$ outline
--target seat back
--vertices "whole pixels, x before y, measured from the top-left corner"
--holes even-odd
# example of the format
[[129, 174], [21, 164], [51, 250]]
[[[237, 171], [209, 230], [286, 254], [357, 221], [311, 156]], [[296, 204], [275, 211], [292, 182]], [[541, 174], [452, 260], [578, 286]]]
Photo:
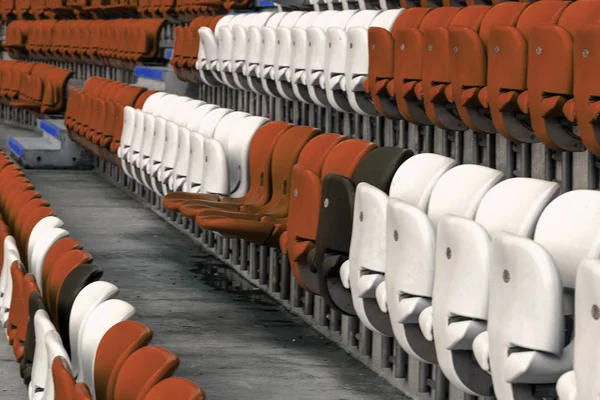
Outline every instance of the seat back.
[[53, 228], [61, 228], [64, 224], [62, 220], [55, 216], [49, 216], [39, 221], [35, 226], [30, 235], [27, 246], [27, 259], [31, 261], [33, 249], [37, 240], [39, 240], [40, 236], [48, 229]]
[[20, 363], [20, 370], [25, 384], [28, 385], [31, 379], [32, 368], [35, 354], [35, 348], [36, 342], [35, 337], [35, 332], [34, 317], [38, 310], [43, 310], [47, 312], [46, 306], [39, 292], [34, 291], [31, 292], [27, 301], [29, 302], [27, 328], [27, 332], [24, 347], [24, 352], [23, 357]]
[[[600, 193], [592, 190], [574, 190], [558, 197], [548, 204], [540, 215], [532, 240], [507, 233], [501, 233], [494, 237], [491, 254], [489, 315], [488, 322], [490, 364], [495, 391], [500, 396], [518, 396], [522, 389], [511, 382], [536, 383], [539, 375], [544, 376], [545, 367], [528, 366], [528, 360], [536, 355], [546, 357], [550, 355], [559, 360], [564, 357], [570, 365], [572, 354], [572, 343], [565, 349], [565, 344], [572, 340], [572, 328], [569, 321], [574, 312], [574, 293], [577, 271], [582, 262], [587, 258], [600, 259], [600, 235], [597, 227], [600, 220]], [[522, 359], [508, 350], [516, 346], [531, 356]]]
[[173, 121], [180, 126], [185, 127], [191, 115], [195, 114], [195, 113], [199, 107], [205, 104], [205, 102], [198, 100], [192, 100], [184, 103], [182, 107], [174, 112], [174, 116]]
[[35, 342], [35, 348], [34, 352], [35, 356], [33, 362], [31, 376], [31, 381], [28, 388], [28, 393], [32, 394], [40, 390], [43, 390], [47, 381], [49, 370], [49, 366], [48, 355], [46, 345], [46, 337], [48, 333], [56, 330], [45, 310], [39, 309], [34, 316]]
[[[497, 170], [481, 166], [468, 164], [455, 167], [429, 181], [423, 180], [422, 192], [425, 196], [414, 196], [407, 187], [402, 190], [410, 192], [405, 196], [406, 202], [391, 197], [388, 202], [386, 235], [387, 245], [386, 275], [385, 279], [386, 305], [392, 321], [403, 321], [403, 323], [393, 323], [394, 334], [406, 351], [422, 360], [430, 363], [438, 361], [438, 357], [444, 357], [444, 351], [447, 342], [443, 340], [434, 343], [427, 340], [417, 325], [423, 309], [431, 304], [431, 297], [435, 298], [435, 280], [438, 273], [435, 261], [436, 233], [439, 220], [445, 215], [453, 215], [473, 219], [480, 203], [485, 194], [503, 178], [503, 174]], [[411, 182], [410, 175], [406, 175], [404, 182]], [[435, 165], [430, 160], [429, 165]], [[423, 170], [428, 168], [422, 165]]]
[[143, 399], [148, 400], [160, 400], [172, 396], [182, 400], [205, 400], [206, 397], [204, 391], [194, 383], [186, 379], [178, 377], [171, 377], [162, 380], [152, 387]]
[[[488, 318], [490, 270], [491, 238], [504, 231], [525, 237], [532, 237], [536, 222], [545, 207], [558, 193], [559, 187], [556, 183], [528, 178], [512, 178], [503, 181], [491, 188], [483, 197], [474, 216], [445, 215], [438, 221], [435, 248], [435, 278], [433, 292], [433, 326], [439, 361], [450, 378], [458, 386], [473, 393], [489, 394], [489, 379], [473, 359], [473, 340], [480, 333], [486, 330], [485, 322]], [[446, 346], [446, 350], [441, 350], [441, 346]]]
[[[374, 149], [362, 158], [352, 175], [351, 179], [335, 174], [328, 174], [323, 181], [322, 192], [322, 198], [316, 240], [315, 266], [318, 271], [320, 287], [319, 292], [330, 306], [334, 307], [345, 314], [356, 315], [352, 305], [351, 293], [345, 289], [339, 278], [339, 269], [342, 263], [347, 259], [350, 247], [355, 193], [356, 185], [362, 182], [367, 182], [384, 191], [388, 191], [394, 174], [400, 165], [413, 155], [412, 151], [399, 148], [386, 147]], [[332, 228], [337, 225], [337, 229]]]
[[58, 321], [57, 328], [61, 335], [63, 345], [67, 351], [71, 354], [70, 347], [71, 346], [69, 324], [74, 302], [81, 291], [88, 285], [94, 282], [99, 281], [103, 274], [102, 268], [91, 264], [82, 264], [70, 272], [66, 277], [60, 290], [56, 307], [58, 310]]
[[64, 347], [59, 334], [56, 330], [47, 332], [45, 339], [45, 344], [47, 356], [47, 370], [48, 370], [44, 387], [44, 397], [50, 399], [55, 398], [55, 388], [54, 383], [55, 379], [52, 368], [55, 358], [59, 357], [65, 360], [68, 367], [69, 363], [69, 357]]
[[69, 320], [69, 335], [71, 355], [71, 368], [74, 376], [81, 378], [82, 374], [82, 353], [81, 353], [84, 329], [89, 318], [94, 309], [104, 302], [116, 296], [119, 290], [115, 285], [104, 281], [98, 281], [89, 284], [82, 289], [75, 298], [73, 303]]
[[126, 400], [133, 400], [145, 397], [152, 387], [163, 379], [170, 377], [177, 368], [179, 364], [179, 359], [172, 353], [164, 348], [153, 346], [147, 346], [141, 348], [136, 351], [125, 361], [120, 370], [117, 379], [115, 389], [115, 398]]
[[[118, 299], [108, 299], [94, 308], [82, 329], [80, 354], [81, 358], [80, 374], [78, 376], [78, 380], [83, 382], [88, 386], [93, 397], [95, 385], [94, 365], [99, 344], [107, 331], [116, 324], [129, 319], [135, 314], [135, 310], [133, 306], [126, 302]], [[120, 397], [115, 393], [116, 399]]]
[[194, 109], [193, 113], [187, 117], [187, 121], [185, 127], [189, 129], [192, 132], [198, 131], [204, 123], [204, 120], [210, 112], [220, 107], [211, 104], [204, 104]]
[[[410, 242], [415, 234], [410, 227], [403, 227], [402, 207], [415, 208], [422, 213], [426, 211], [433, 188], [442, 175], [457, 164], [454, 159], [435, 154], [423, 153], [409, 158], [399, 166], [393, 177], [389, 190], [389, 202], [387, 192], [365, 182], [359, 183], [356, 187], [351, 239], [349, 251], [348, 270], [344, 266], [340, 272], [342, 281], [349, 281], [355, 313], [368, 328], [388, 336], [393, 335], [388, 315], [381, 315], [381, 310], [376, 306], [374, 292], [377, 286], [383, 283], [383, 275], [393, 281], [399, 281], [398, 276], [410, 276], [399, 272], [403, 267], [408, 268], [401, 260], [406, 259], [417, 262], [411, 248], [406, 248], [403, 244]], [[388, 249], [386, 237], [389, 229], [396, 232], [394, 236], [399, 236], [401, 245], [395, 244]], [[418, 225], [417, 236], [431, 226], [425, 214], [425, 221], [430, 225], [424, 224]], [[428, 249], [414, 237], [414, 245], [421, 245], [421, 250], [427, 250], [433, 255], [433, 249]], [[423, 241], [431, 240], [430, 234]], [[390, 275], [387, 275], [389, 265]], [[433, 267], [428, 264], [425, 268]]]
[[33, 274], [36, 279], [36, 282], [40, 282], [40, 288], [42, 288], [42, 281], [44, 261], [49, 251], [54, 244], [63, 238], [68, 237], [69, 232], [61, 228], [51, 228], [46, 230], [41, 238], [37, 241], [32, 253], [32, 257], [29, 261], [28, 269]]
[[243, 119], [243, 124], [238, 131], [227, 139], [226, 146], [222, 146], [226, 157], [226, 173], [223, 177], [211, 172], [215, 170], [214, 165], [213, 139], [206, 139], [204, 152], [203, 183], [205, 190], [210, 193], [216, 193], [222, 186], [219, 180], [224, 180], [227, 190], [226, 194], [233, 198], [239, 198], [245, 195], [248, 191], [250, 185], [249, 166], [249, 152], [251, 144], [255, 134], [262, 126], [268, 122], [267, 118], [251, 116]]
[[600, 392], [594, 371], [598, 371], [598, 347], [597, 343], [598, 323], [598, 307], [599, 301], [597, 288], [600, 283], [599, 264], [598, 259], [586, 259], [581, 264], [577, 272], [575, 292], [575, 327], [574, 350], [574, 361], [573, 370], [562, 376], [557, 383], [557, 391], [560, 398], [574, 399], [597, 398]]
[[312, 270], [312, 266], [308, 259], [314, 252], [314, 243], [316, 239], [322, 195], [322, 181], [327, 174], [337, 172], [343, 176], [350, 177], [361, 159], [370, 151], [376, 148], [375, 144], [356, 139], [342, 140], [328, 153], [320, 171], [313, 171], [297, 163], [292, 170], [292, 195], [290, 199], [289, 212], [287, 222], [287, 231], [281, 242], [282, 251], [287, 251], [289, 256], [291, 269], [298, 282], [308, 290], [318, 290], [318, 279]]
[[94, 374], [95, 396], [96, 400], [111, 400], [115, 399], [115, 384], [121, 368], [129, 356], [139, 349], [148, 344], [152, 338], [152, 331], [144, 325], [138, 322], [128, 320], [119, 322], [110, 328], [104, 335], [99, 343], [94, 362]]

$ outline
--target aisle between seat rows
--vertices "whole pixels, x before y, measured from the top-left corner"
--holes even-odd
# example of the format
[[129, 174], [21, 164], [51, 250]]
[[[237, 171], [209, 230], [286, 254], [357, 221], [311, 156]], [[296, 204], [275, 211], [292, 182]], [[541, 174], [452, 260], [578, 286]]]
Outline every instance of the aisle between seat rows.
[[105, 268], [105, 279], [121, 287], [120, 298], [135, 305], [139, 321], [153, 327], [155, 334], [154, 344], [167, 346], [182, 359], [178, 375], [202, 385], [212, 399], [280, 398], [313, 400], [316, 392], [324, 398], [363, 399], [367, 397], [377, 400], [402, 398], [399, 392], [310, 328], [282, 311], [265, 296], [254, 291], [219, 291], [202, 281], [203, 271], [224, 270], [224, 265], [123, 192], [91, 171], [27, 171], [28, 176], [65, 222], [66, 227], [95, 257], [94, 263]]

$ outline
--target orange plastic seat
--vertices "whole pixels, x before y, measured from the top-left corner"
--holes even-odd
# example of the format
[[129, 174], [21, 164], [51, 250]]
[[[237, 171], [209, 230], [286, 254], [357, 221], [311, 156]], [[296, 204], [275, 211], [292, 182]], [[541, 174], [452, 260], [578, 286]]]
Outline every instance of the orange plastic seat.
[[44, 297], [48, 308], [51, 319], [55, 325], [58, 325], [58, 302], [61, 289], [66, 278], [71, 272], [82, 264], [90, 263], [93, 259], [92, 255], [83, 250], [75, 249], [63, 254], [57, 261], [54, 268], [50, 274], [48, 286], [49, 288], [48, 293], [44, 293]]
[[596, 68], [600, 59], [600, 25], [590, 25], [579, 29], [575, 34], [574, 49], [574, 76], [573, 89], [574, 99], [566, 103], [563, 112], [572, 122], [576, 120], [582, 142], [595, 156], [600, 156], [600, 130], [599, 126], [600, 116], [600, 80], [597, 79]]
[[[42, 281], [41, 285], [43, 294], [47, 294], [49, 291], [49, 278], [56, 265], [59, 258], [63, 256], [63, 254], [76, 249], [81, 249], [82, 245], [75, 239], [70, 237], [66, 237], [59, 240], [51, 246], [46, 255], [42, 268]], [[48, 302], [46, 296], [44, 296], [46, 302]]]
[[532, 128], [539, 140], [547, 146], [556, 150], [575, 151], [584, 151], [585, 147], [574, 129], [575, 125], [567, 119], [563, 111], [563, 107], [573, 96], [573, 37], [575, 33], [581, 26], [597, 23], [600, 19], [600, 8], [596, 2], [591, 0], [571, 2], [563, 11], [556, 25], [545, 24], [534, 27], [529, 41], [527, 87], [527, 97], [518, 99], [522, 111], [529, 110]]
[[487, 86], [488, 66], [488, 52], [495, 51], [488, 46], [489, 38], [492, 30], [503, 26], [514, 27], [519, 17], [528, 5], [527, 3], [509, 1], [500, 3], [492, 7], [482, 16], [480, 24], [475, 23], [469, 27], [452, 23], [449, 30], [449, 45], [452, 50], [450, 54], [450, 69], [451, 87], [449, 91], [453, 97], [449, 101], [453, 102], [460, 117], [465, 124], [476, 132], [493, 134], [497, 132], [488, 110], [481, 103], [479, 96], [480, 91]]
[[429, 28], [447, 28], [454, 17], [461, 9], [441, 7], [436, 9], [414, 8], [404, 11], [397, 19], [392, 30], [395, 45], [394, 58], [394, 92], [398, 108], [403, 117], [409, 122], [420, 125], [432, 125], [433, 123], [425, 111], [424, 101], [423, 74], [426, 50], [425, 43], [425, 31]]
[[[269, 205], [256, 209], [244, 206], [239, 212], [218, 210], [214, 212], [208, 210], [199, 214], [196, 218], [196, 223], [203, 228], [217, 231], [224, 235], [237, 237], [259, 245], [272, 245], [278, 242], [280, 236], [285, 229], [291, 194], [298, 197], [298, 189], [292, 179], [294, 166], [299, 165], [319, 176], [324, 162], [329, 152], [339, 143], [345, 139], [341, 135], [329, 133], [319, 135], [311, 139], [302, 149], [297, 159], [297, 164], [290, 160], [285, 160], [290, 164], [284, 165], [275, 172], [283, 179], [281, 195], [277, 196], [277, 190], [273, 191], [274, 196], [270, 204], [275, 203], [270, 208]], [[276, 177], [273, 181], [275, 185], [278, 183]], [[293, 188], [293, 193], [288, 188]]]
[[527, 79], [528, 73], [528, 48], [535, 52], [529, 45], [533, 29], [538, 24], [556, 24], [560, 15], [569, 3], [560, 1], [538, 1], [528, 6], [520, 15], [515, 27], [509, 26], [500, 26], [491, 30], [488, 42], [488, 48], [494, 51], [488, 51], [488, 66], [487, 87], [481, 90], [478, 96], [481, 103], [484, 107], [488, 107], [494, 125], [500, 133], [512, 141], [530, 143], [539, 141], [534, 135], [529, 116], [529, 112], [523, 112], [519, 104], [519, 98], [526, 98], [528, 87]]
[[[21, 279], [20, 297], [19, 301], [20, 305], [17, 310], [17, 315], [15, 316], [16, 326], [16, 334], [13, 340], [13, 352], [17, 361], [20, 362], [23, 357], [25, 350], [25, 344], [27, 336], [29, 313], [29, 299], [32, 292], [39, 292], [39, 289], [32, 274], [28, 274], [22, 275], [22, 271], [17, 268], [10, 272], [14, 272], [13, 277], [13, 288], [16, 281], [14, 278]], [[13, 303], [11, 303], [11, 314], [13, 311]]]
[[25, 267], [18, 261], [14, 261], [10, 267], [10, 271], [12, 279], [12, 286], [13, 284], [11, 302], [8, 319], [6, 326], [6, 331], [9, 341], [12, 346], [14, 341], [17, 336], [18, 323], [23, 311], [24, 304], [22, 300], [23, 286], [23, 280], [25, 273]]
[[139, 349], [147, 345], [152, 340], [152, 331], [147, 327], [139, 322], [128, 320], [116, 324], [105, 333], [100, 342], [96, 355], [94, 366], [94, 376], [96, 400], [111, 400], [116, 399], [114, 395], [116, 382], [121, 368], [129, 357]]
[[126, 359], [119, 371], [115, 386], [114, 398], [121, 400], [132, 400], [143, 399], [153, 386], [160, 381], [171, 376], [179, 365], [179, 359], [172, 353], [164, 348], [153, 346], [147, 346], [139, 349]]
[[169, 398], [174, 398], [180, 400], [205, 400], [206, 398], [204, 391], [194, 383], [186, 379], [178, 377], [171, 377], [161, 381], [152, 388], [142, 400], [163, 400]]
[[87, 386], [83, 383], [76, 383], [71, 371], [66, 361], [63, 357], [57, 356], [52, 362], [52, 366], [51, 368], [56, 399], [75, 400], [91, 400], [92, 398]]
[[430, 120], [438, 127], [445, 130], [463, 131], [468, 128], [460, 118], [453, 101], [453, 88], [450, 83], [451, 77], [450, 59], [454, 49], [450, 47], [449, 30], [453, 27], [470, 30], [474, 32], [478, 32], [482, 20], [491, 7], [476, 5], [460, 9], [447, 23], [436, 26], [430, 26], [423, 29], [425, 50], [423, 56], [422, 84], [421, 89], [426, 113]]
[[371, 27], [368, 31], [369, 53], [369, 62], [367, 79], [364, 83], [365, 88], [365, 92], [369, 94], [377, 111], [384, 117], [394, 119], [400, 119], [402, 118], [395, 100], [394, 64], [395, 60], [394, 53], [395, 45], [394, 38], [391, 32], [384, 28], [376, 27]]
[[299, 163], [293, 166], [291, 179], [293, 196], [290, 198], [289, 213], [287, 220], [287, 230], [280, 236], [280, 247], [282, 252], [288, 255], [292, 272], [300, 285], [304, 285], [299, 269], [299, 264], [307, 264], [307, 257], [314, 248], [314, 243], [316, 239], [321, 203], [321, 194], [322, 182], [329, 173], [335, 173], [350, 178], [362, 158], [369, 152], [377, 148], [376, 144], [355, 138], [338, 143], [327, 155], [320, 171], [314, 171]]
[[249, 150], [249, 165], [250, 187], [245, 196], [238, 198], [221, 197], [214, 195], [177, 192], [167, 194], [163, 199], [163, 205], [169, 210], [178, 210], [185, 203], [192, 214], [195, 209], [201, 210], [207, 206], [220, 207], [221, 203], [225, 205], [233, 205], [238, 210], [240, 205], [245, 204], [256, 206], [264, 205], [271, 198], [271, 157], [279, 140], [286, 131], [292, 127], [289, 123], [278, 121], [273, 121], [261, 126], [254, 135]]

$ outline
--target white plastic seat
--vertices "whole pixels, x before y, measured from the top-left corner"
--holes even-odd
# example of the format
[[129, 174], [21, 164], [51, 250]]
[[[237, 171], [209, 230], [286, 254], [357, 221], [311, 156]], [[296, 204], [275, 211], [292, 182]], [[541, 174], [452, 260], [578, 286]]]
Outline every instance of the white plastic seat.
[[154, 114], [156, 110], [159, 105], [162, 98], [168, 94], [164, 92], [156, 92], [149, 96], [144, 103], [142, 107], [142, 111], [146, 113]]
[[118, 323], [130, 319], [135, 313], [135, 308], [130, 304], [122, 300], [116, 299], [110, 299], [102, 303], [95, 308], [90, 315], [83, 328], [80, 352], [82, 364], [81, 366], [82, 372], [77, 380], [86, 384], [90, 390], [93, 398], [95, 398], [94, 369], [96, 355], [98, 347], [102, 338], [109, 329]]
[[[122, 169], [126, 175], [131, 176], [128, 159], [134, 139], [134, 132], [136, 132], [136, 124], [143, 123], [143, 119], [139, 119], [134, 108], [129, 106], [124, 106], [123, 126], [120, 144], [116, 154], [120, 160]], [[142, 112], [141, 116], [143, 116]]]
[[[311, 26], [307, 30], [308, 50], [306, 71], [295, 76], [296, 83], [301, 83], [306, 86], [310, 97], [313, 103], [322, 107], [329, 107], [327, 96], [324, 88], [320, 84], [322, 78], [326, 67], [327, 56], [329, 49], [327, 35], [327, 31], [329, 27], [335, 27], [339, 19], [338, 15], [339, 11], [328, 10], [320, 13]], [[343, 15], [349, 15], [348, 13]]]
[[[167, 122], [167, 120], [161, 117], [154, 117], [154, 131], [150, 153], [150, 157], [148, 158], [144, 172], [145, 178], [143, 180], [148, 188], [152, 190], [156, 193], [160, 193], [156, 182], [158, 180], [157, 175], [160, 169], [164, 149], [166, 134], [166, 128], [167, 124], [176, 125], [172, 122]], [[143, 160], [141, 164], [145, 164]]]
[[15, 241], [13, 237], [9, 235], [5, 238], [4, 245], [4, 251], [3, 266], [0, 278], [0, 321], [6, 332], [6, 326], [8, 319], [11, 306], [13, 287], [12, 276], [10, 272], [10, 266], [16, 261], [20, 261], [20, 255]]
[[220, 79], [222, 83], [232, 88], [236, 89], [231, 73], [233, 60], [234, 42], [234, 26], [242, 24], [247, 17], [247, 14], [235, 14], [229, 24], [219, 27], [216, 33], [218, 36], [218, 45], [219, 61], [216, 66], [221, 75]]
[[179, 126], [173, 122], [167, 121], [165, 129], [165, 138], [160, 166], [160, 167], [156, 175], [158, 190], [159, 188], [158, 194], [165, 196], [169, 191], [168, 182], [173, 173], [176, 161], [179, 138]]
[[273, 13], [269, 12], [260, 12], [258, 13], [251, 13], [247, 14], [243, 21], [239, 24], [233, 26], [233, 37], [234, 43], [232, 55], [232, 61], [229, 66], [230, 80], [233, 86], [242, 90], [251, 90], [253, 89], [248, 80], [246, 74], [246, 67], [248, 58], [252, 57], [256, 58], [260, 55], [251, 55], [250, 32], [251, 27], [263, 27]]
[[487, 334], [481, 337], [478, 350], [483, 350], [478, 356], [489, 353], [489, 364], [497, 399], [520, 399], [531, 390], [527, 385], [555, 383], [562, 374], [572, 369], [574, 348], [570, 331], [566, 331], [565, 319], [574, 316], [574, 293], [577, 271], [581, 263], [588, 258], [600, 258], [600, 192], [589, 190], [575, 190], [557, 197], [541, 213], [532, 239], [505, 232], [497, 233], [492, 242], [490, 277], [490, 289]]
[[135, 166], [140, 155], [144, 137], [145, 131], [144, 125], [145, 121], [144, 112], [138, 109], [134, 109], [134, 127], [130, 147], [125, 148], [125, 156], [122, 161], [122, 167], [126, 174], [135, 180]]
[[71, 369], [75, 378], [79, 375], [82, 363], [82, 355], [80, 351], [82, 347], [83, 333], [83, 329], [93, 310], [102, 303], [118, 295], [119, 290], [118, 287], [111, 283], [103, 281], [96, 281], [88, 285], [81, 290], [75, 299], [72, 306], [69, 322], [69, 336], [71, 355]]
[[334, 26], [328, 28], [327, 33], [327, 38], [329, 47], [323, 76], [320, 82], [321, 87], [326, 91], [328, 101], [330, 105], [340, 112], [353, 112], [352, 108], [349, 103], [346, 93], [346, 73], [349, 45], [349, 38], [348, 33], [353, 28], [367, 29], [373, 20], [380, 12], [376, 10], [363, 10], [358, 12], [352, 11], [343, 11], [338, 14]]
[[28, 271], [34, 276], [41, 293], [42, 293], [42, 275], [44, 262], [47, 254], [53, 245], [61, 239], [69, 236], [69, 232], [61, 228], [51, 228], [44, 231], [40, 236], [39, 240], [37, 240], [30, 259], [28, 261]]
[[309, 60], [308, 29], [315, 24], [322, 12], [306, 12], [297, 22], [293, 28], [291, 33], [292, 37], [292, 56], [290, 68], [285, 73], [286, 80], [291, 85], [295, 98], [308, 104], [312, 103], [310, 96], [306, 87], [306, 80], [305, 73]]
[[512, 178], [500, 182], [486, 193], [480, 203], [474, 218], [466, 214], [446, 215], [438, 221], [435, 248], [435, 271], [431, 307], [422, 311], [418, 321], [424, 337], [434, 341], [438, 363], [444, 373], [453, 384], [467, 393], [489, 395], [491, 379], [473, 359], [474, 338], [478, 333], [485, 331], [488, 309], [491, 239], [496, 233], [504, 231], [531, 238], [537, 220], [543, 209], [560, 191], [557, 183], [528, 178]]
[[199, 73], [200, 80], [207, 85], [214, 86], [222, 83], [220, 79], [220, 74], [213, 73], [217, 70], [217, 66], [219, 59], [219, 42], [218, 33], [220, 29], [226, 26], [230, 23], [234, 16], [231, 14], [224, 16], [220, 19], [215, 27], [214, 33], [210, 28], [205, 26], [198, 29], [198, 33], [200, 40], [198, 59], [196, 62], [196, 68]]
[[211, 105], [206, 105], [201, 107], [204, 109], [196, 114], [203, 113], [204, 117], [201, 124], [198, 124], [196, 132], [192, 132], [190, 136], [190, 159], [186, 182], [182, 190], [200, 194], [203, 175], [204, 159], [204, 140], [213, 136], [216, 128], [224, 116], [232, 112], [232, 110]]
[[29, 237], [27, 249], [27, 260], [32, 260], [32, 253], [36, 243], [46, 230], [52, 228], [61, 228], [64, 224], [62, 220], [55, 216], [47, 216], [49, 217], [42, 218], [34, 227]]
[[70, 359], [64, 347], [59, 333], [55, 330], [48, 332], [45, 337], [46, 355], [47, 353], [47, 371], [46, 381], [44, 385], [43, 400], [55, 400], [55, 396], [54, 383], [52, 371], [52, 364], [55, 358], [60, 356], [60, 357], [64, 358], [70, 369]]
[[240, 81], [240, 84], [248, 90], [253, 91], [259, 94], [264, 94], [262, 87], [262, 83], [260, 80], [259, 68], [263, 51], [262, 28], [266, 26], [272, 18], [277, 23], [281, 18], [280, 13], [264, 12], [256, 13], [246, 30], [246, 41], [247, 51], [242, 68], [242, 72], [246, 83]]
[[[397, 18], [405, 9], [396, 9], [382, 12], [375, 17], [368, 26], [362, 25], [349, 27], [346, 34], [348, 42], [345, 75], [345, 89], [348, 101], [350, 106], [354, 112], [364, 115], [377, 116], [379, 115], [372, 102], [369, 95], [365, 94], [364, 83], [367, 79], [369, 66], [369, 54], [371, 50], [369, 46], [368, 32], [369, 28], [381, 28], [391, 31], [394, 24]], [[352, 19], [349, 24], [353, 22]]]
[[[447, 171], [436, 181], [436, 175], [432, 174], [430, 179], [421, 181], [421, 196], [417, 198], [413, 195], [419, 193], [410, 185], [403, 185], [401, 190], [403, 194], [391, 197], [387, 206], [387, 225], [386, 230], [387, 250], [385, 283], [377, 288], [377, 298], [382, 310], [388, 310], [396, 339], [404, 350], [421, 361], [429, 363], [437, 363], [437, 353], [429, 335], [425, 337], [419, 327], [419, 321], [421, 312], [431, 306], [434, 285], [436, 246], [436, 234], [439, 221], [444, 215], [455, 215], [473, 219], [483, 196], [503, 178], [503, 174], [497, 170], [477, 165], [459, 165]], [[432, 168], [432, 163], [425, 162], [413, 170]], [[412, 182], [408, 174], [401, 182]]]
[[275, 76], [274, 68], [277, 57], [277, 50], [278, 52], [276, 29], [282, 23], [284, 18], [288, 16], [289, 12], [278, 12], [268, 20], [266, 25], [260, 31], [260, 35], [262, 39], [262, 43], [260, 59], [260, 63], [258, 66], [251, 64], [249, 68], [248, 76], [252, 77], [255, 76], [260, 80], [262, 88], [261, 92], [275, 97], [279, 96], [279, 94], [274, 80]]
[[[228, 191], [228, 175], [221, 175], [227, 172], [226, 168], [222, 170], [217, 169], [217, 166], [221, 167], [227, 160], [225, 155], [220, 150], [227, 147], [227, 143], [231, 135], [238, 135], [241, 131], [240, 127], [246, 126], [246, 119], [251, 116], [247, 113], [235, 111], [227, 113], [220, 120], [215, 130], [212, 138], [206, 137], [203, 144], [203, 162], [202, 183], [200, 188], [202, 193], [221, 193], [226, 194]], [[211, 159], [208, 165], [207, 157]]]
[[180, 191], [183, 185], [186, 181], [190, 158], [190, 141], [191, 132], [186, 127], [179, 127], [178, 132], [178, 138], [175, 164], [170, 178], [168, 181], [168, 189], [171, 191]]
[[246, 194], [250, 186], [249, 177], [249, 150], [252, 139], [259, 128], [268, 122], [267, 118], [252, 116], [246, 116], [237, 126], [236, 120], [232, 120], [232, 128], [238, 126], [235, 132], [226, 132], [227, 126], [221, 127], [225, 121], [219, 124], [214, 138], [206, 138], [204, 145], [204, 162], [202, 184], [203, 192], [224, 195], [234, 198], [239, 198]]
[[194, 114], [199, 107], [207, 103], [203, 101], [197, 100], [191, 100], [186, 102], [179, 108], [174, 111], [173, 116], [173, 121], [177, 124], [182, 127], [187, 127], [187, 122]]
[[191, 115], [189, 115], [185, 126], [188, 129], [192, 132], [197, 132], [200, 128], [202, 124], [208, 113], [215, 109], [219, 108], [219, 106], [212, 104], [205, 103], [195, 109]]
[[[386, 336], [393, 336], [390, 318], [378, 308], [376, 297], [377, 287], [384, 282], [386, 271], [386, 224], [388, 209], [388, 194], [370, 184], [363, 182], [356, 186], [353, 223], [349, 257], [339, 270], [343, 285], [351, 290], [353, 307], [362, 323], [371, 330]], [[435, 154], [418, 154], [403, 162], [394, 175], [390, 188], [390, 198], [403, 200], [426, 209], [433, 185], [444, 172], [456, 165], [456, 160]]]
[[144, 128], [145, 126], [144, 138], [140, 155], [135, 166], [134, 175], [138, 181], [148, 188], [151, 188], [147, 175], [147, 171], [148, 165], [152, 156], [152, 150], [157, 136], [156, 133], [156, 121], [157, 117], [150, 113], [144, 112]]
[[277, 88], [279, 95], [287, 100], [294, 101], [298, 100], [293, 91], [291, 84], [291, 68], [294, 57], [295, 47], [293, 41], [292, 32], [293, 28], [297, 26], [301, 29], [306, 29], [312, 22], [316, 16], [314, 12], [310, 13], [300, 12], [291, 12], [283, 18], [276, 30], [276, 54], [275, 63], [273, 67], [273, 79]]
[[47, 382], [47, 378], [50, 373], [48, 366], [48, 354], [45, 340], [49, 332], [57, 332], [48, 314], [45, 310], [41, 309], [34, 314], [35, 345], [33, 365], [32, 364], [31, 380], [28, 386], [28, 399], [33, 400], [43, 399], [43, 391]]
[[600, 259], [586, 259], [580, 265], [577, 271], [575, 290], [575, 314], [574, 363], [573, 369], [560, 377], [557, 383], [557, 392], [561, 400], [577, 400], [596, 399], [600, 397], [600, 391], [598, 375], [600, 368], [600, 357], [598, 339], [600, 333], [598, 325], [600, 301]]

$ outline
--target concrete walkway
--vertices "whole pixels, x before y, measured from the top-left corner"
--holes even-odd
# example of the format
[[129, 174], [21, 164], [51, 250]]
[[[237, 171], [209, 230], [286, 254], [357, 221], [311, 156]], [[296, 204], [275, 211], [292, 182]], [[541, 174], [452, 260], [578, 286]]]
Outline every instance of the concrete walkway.
[[[176, 374], [189, 379], [203, 386], [211, 400], [316, 400], [387, 400], [404, 398], [401, 393], [305, 324], [283, 310], [260, 291], [236, 289], [224, 279], [226, 266], [192, 242], [128, 195], [91, 171], [26, 171], [29, 177], [65, 223], [65, 228], [95, 256], [94, 263], [105, 268], [104, 279], [118, 285], [121, 289], [120, 298], [132, 304], [137, 310], [135, 319], [149, 326], [154, 332], [153, 344], [167, 347], [181, 359], [181, 365]], [[3, 390], [12, 390], [12, 385], [7, 386], [4, 378], [13, 380], [18, 371], [16, 363], [10, 363], [10, 377], [4, 364], [5, 355], [0, 352], [0, 398], [4, 398]]]

